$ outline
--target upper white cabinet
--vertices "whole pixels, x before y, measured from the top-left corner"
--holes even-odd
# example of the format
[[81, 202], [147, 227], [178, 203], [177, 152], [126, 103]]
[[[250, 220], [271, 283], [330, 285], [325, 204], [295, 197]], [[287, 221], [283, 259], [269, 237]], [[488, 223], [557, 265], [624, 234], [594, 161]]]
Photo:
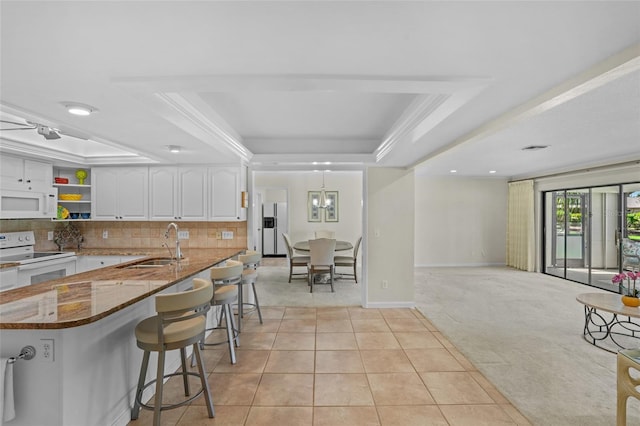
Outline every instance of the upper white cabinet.
[[222, 167], [209, 167], [209, 219], [215, 221], [233, 221], [246, 220], [246, 210], [241, 207], [241, 195], [242, 191], [246, 190], [246, 166], [226, 166]]
[[149, 196], [150, 220], [181, 220], [202, 221], [207, 220], [207, 167], [149, 167], [149, 182], [150, 192]]
[[101, 167], [92, 169], [92, 218], [96, 220], [148, 220], [148, 206], [149, 176], [147, 167]]
[[21, 158], [3, 154], [0, 158], [0, 186], [4, 189], [27, 190], [39, 190], [45, 188], [51, 188], [53, 181], [53, 165], [49, 163]]

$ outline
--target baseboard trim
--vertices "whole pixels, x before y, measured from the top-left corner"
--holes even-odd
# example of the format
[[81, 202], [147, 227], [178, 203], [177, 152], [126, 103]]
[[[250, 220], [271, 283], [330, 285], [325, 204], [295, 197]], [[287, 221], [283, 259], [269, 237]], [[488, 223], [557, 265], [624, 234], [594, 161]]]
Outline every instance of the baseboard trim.
[[506, 263], [465, 263], [463, 264], [415, 264], [414, 267], [416, 268], [429, 267], [434, 268], [439, 267], [437, 268], [444, 267], [454, 267], [458, 268], [469, 267], [503, 267], [507, 266]]
[[383, 308], [381, 309], [390, 308], [415, 308], [415, 302], [411, 301], [407, 301], [403, 302], [398, 301], [396, 302], [368, 302], [363, 306], [366, 308]]

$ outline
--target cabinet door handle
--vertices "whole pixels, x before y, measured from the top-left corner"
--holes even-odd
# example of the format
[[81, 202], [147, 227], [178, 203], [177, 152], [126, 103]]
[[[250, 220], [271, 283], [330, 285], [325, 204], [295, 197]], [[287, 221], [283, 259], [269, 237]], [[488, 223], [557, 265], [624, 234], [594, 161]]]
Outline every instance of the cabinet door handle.
[[20, 178], [19, 177], [18, 182], [23, 182], [23, 180], [24, 179]]
[[31, 180], [29, 179], [26, 180], [27, 183], [31, 183]]

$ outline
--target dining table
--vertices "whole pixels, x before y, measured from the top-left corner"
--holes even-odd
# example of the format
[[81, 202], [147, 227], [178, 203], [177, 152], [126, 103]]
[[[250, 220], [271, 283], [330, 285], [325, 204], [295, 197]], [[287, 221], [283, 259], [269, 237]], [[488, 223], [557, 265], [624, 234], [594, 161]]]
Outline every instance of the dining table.
[[[335, 251], [345, 251], [353, 249], [353, 245], [348, 241], [336, 240], [336, 244]], [[309, 240], [302, 240], [304, 241], [299, 241], [294, 244], [293, 249], [304, 252], [310, 252]]]

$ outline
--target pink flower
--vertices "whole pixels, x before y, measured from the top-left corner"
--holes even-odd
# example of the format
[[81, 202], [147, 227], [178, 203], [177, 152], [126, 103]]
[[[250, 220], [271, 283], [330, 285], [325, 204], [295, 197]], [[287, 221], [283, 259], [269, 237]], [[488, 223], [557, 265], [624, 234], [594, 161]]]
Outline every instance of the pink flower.
[[616, 284], [621, 282], [626, 278], [626, 274], [625, 273], [621, 273], [613, 276], [611, 280], [612, 282], [612, 283]]
[[628, 272], [627, 272], [626, 276], [630, 279], [634, 280], [634, 281], [639, 278], [640, 278], [640, 272], [636, 273], [632, 271]]

